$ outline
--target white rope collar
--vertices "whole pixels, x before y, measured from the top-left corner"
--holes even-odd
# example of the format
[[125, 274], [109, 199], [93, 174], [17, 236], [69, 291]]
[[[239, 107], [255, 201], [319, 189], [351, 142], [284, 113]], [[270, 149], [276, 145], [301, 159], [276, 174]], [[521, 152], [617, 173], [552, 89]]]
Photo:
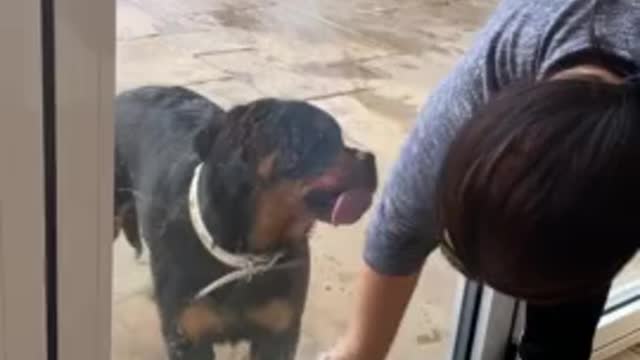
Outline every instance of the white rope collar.
[[[235, 269], [235, 270], [215, 280], [198, 292], [194, 298], [195, 301], [209, 294], [215, 290], [229, 283], [244, 279], [249, 281], [256, 275], [266, 272], [275, 268], [278, 261], [284, 257], [285, 253], [281, 251], [270, 255], [238, 254], [231, 253], [216, 244], [213, 237], [206, 227], [200, 210], [200, 206], [198, 196], [198, 186], [202, 167], [201, 163], [195, 168], [189, 191], [189, 212], [192, 225], [200, 241], [207, 251], [217, 260], [230, 267]], [[277, 267], [287, 267], [297, 264], [294, 260], [286, 263], [278, 265]]]

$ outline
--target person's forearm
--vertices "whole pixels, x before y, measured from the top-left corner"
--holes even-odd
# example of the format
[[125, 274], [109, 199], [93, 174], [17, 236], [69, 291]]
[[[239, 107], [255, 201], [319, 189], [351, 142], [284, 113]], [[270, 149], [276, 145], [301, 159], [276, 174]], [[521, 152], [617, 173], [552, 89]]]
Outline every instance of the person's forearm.
[[348, 332], [338, 347], [338, 351], [341, 355], [335, 359], [362, 360], [380, 360], [384, 359], [389, 350], [397, 331], [408, 303], [415, 288], [419, 274], [404, 276], [389, 276], [380, 274], [365, 264], [359, 278], [359, 283], [354, 313], [350, 321]]

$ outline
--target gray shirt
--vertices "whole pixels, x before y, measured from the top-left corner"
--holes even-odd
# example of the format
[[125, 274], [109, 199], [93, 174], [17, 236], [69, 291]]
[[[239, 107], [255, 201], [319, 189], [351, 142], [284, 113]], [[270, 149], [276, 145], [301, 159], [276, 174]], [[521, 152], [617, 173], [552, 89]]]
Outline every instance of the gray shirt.
[[620, 59], [625, 71], [635, 71], [635, 60], [640, 62], [640, 0], [527, 0], [503, 0], [479, 34], [474, 43], [452, 72], [434, 91], [423, 108], [386, 185], [368, 230], [364, 256], [367, 263], [378, 272], [389, 275], [406, 275], [419, 271], [426, 257], [438, 244], [441, 234], [436, 234], [433, 191], [448, 147], [457, 131], [492, 94], [517, 80], [534, 80], [544, 78], [546, 74], [570, 59], [595, 49], [591, 34], [595, 34], [602, 49]]

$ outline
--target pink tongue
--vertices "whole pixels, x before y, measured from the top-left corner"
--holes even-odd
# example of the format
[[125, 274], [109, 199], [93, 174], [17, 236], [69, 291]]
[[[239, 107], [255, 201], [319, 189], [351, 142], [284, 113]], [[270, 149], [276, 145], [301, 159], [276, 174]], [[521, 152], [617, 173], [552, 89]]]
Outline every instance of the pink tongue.
[[372, 202], [372, 193], [369, 191], [360, 189], [356, 190], [352, 190], [342, 193], [336, 201], [331, 216], [331, 221], [333, 225], [351, 224], [356, 222], [364, 213], [368, 209]]

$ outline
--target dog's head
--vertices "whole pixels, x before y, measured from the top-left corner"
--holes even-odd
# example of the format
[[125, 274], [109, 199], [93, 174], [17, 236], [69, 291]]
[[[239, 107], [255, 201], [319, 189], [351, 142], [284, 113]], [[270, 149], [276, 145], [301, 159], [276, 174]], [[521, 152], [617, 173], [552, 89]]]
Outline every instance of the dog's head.
[[304, 238], [316, 220], [336, 225], [355, 223], [369, 207], [377, 185], [374, 155], [345, 146], [339, 125], [331, 115], [305, 102], [264, 99], [231, 109], [223, 122], [199, 132], [195, 140], [195, 148], [205, 165], [205, 184], [209, 192], [208, 200], [215, 216], [216, 230], [222, 242], [238, 242], [240, 237], [245, 240], [245, 250], [265, 251], [288, 242]]

